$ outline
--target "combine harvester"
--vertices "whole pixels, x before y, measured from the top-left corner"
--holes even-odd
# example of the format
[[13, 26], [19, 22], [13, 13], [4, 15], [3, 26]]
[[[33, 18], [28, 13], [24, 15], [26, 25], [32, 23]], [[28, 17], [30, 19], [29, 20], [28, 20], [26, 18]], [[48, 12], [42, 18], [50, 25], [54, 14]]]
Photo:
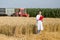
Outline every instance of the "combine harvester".
[[29, 17], [29, 15], [26, 11], [26, 9], [22, 8], [15, 8], [17, 9], [11, 8], [0, 8], [0, 16], [14, 16], [25, 17]]
[[10, 16], [14, 16], [25, 17], [29, 17], [29, 15], [30, 14], [26, 13], [26, 9], [22, 8], [18, 9], [17, 10], [17, 11]]

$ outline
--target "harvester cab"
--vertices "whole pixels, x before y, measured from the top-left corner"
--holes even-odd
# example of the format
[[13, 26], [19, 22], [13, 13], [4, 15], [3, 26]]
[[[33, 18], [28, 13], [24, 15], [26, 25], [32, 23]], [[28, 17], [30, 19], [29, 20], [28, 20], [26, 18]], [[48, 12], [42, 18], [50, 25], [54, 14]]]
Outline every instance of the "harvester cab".
[[19, 15], [22, 17], [29, 17], [29, 14], [26, 13], [26, 9], [22, 8], [20, 8]]

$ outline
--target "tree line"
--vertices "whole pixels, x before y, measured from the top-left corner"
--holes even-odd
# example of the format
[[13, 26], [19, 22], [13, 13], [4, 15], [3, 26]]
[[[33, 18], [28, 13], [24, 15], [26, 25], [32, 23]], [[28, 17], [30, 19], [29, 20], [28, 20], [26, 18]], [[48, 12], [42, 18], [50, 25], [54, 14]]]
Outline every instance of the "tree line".
[[60, 8], [26, 8], [27, 13], [30, 14], [30, 17], [36, 17], [36, 16], [38, 13], [38, 11], [42, 11], [42, 15], [45, 17], [52, 18], [60, 18]]

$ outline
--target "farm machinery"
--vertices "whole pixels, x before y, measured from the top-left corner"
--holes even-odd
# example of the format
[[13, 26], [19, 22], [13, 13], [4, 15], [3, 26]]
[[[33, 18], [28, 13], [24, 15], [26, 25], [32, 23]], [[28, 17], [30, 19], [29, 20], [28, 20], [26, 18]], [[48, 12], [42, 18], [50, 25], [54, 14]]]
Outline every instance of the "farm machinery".
[[27, 11], [23, 8], [19, 8], [21, 9], [16, 9], [15, 13], [14, 13], [10, 16], [16, 16], [25, 17], [29, 17], [29, 14], [25, 12]]

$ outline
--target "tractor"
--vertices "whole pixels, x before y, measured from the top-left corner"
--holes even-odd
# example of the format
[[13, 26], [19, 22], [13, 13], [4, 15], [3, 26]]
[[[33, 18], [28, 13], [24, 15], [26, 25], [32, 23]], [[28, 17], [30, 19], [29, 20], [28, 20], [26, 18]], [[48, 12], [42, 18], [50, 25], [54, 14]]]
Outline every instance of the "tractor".
[[17, 10], [17, 11], [10, 16], [16, 16], [25, 17], [29, 17], [29, 15], [30, 14], [26, 13], [26, 9], [22, 8], [18, 9]]

